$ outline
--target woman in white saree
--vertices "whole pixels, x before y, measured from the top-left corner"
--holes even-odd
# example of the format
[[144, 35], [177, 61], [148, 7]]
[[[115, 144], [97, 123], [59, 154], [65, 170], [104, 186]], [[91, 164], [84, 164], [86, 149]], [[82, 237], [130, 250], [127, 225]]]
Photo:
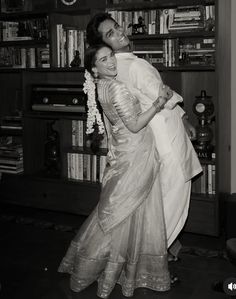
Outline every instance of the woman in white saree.
[[128, 297], [132, 296], [135, 289], [139, 287], [143, 287], [158, 291], [167, 291], [170, 287], [170, 277], [168, 269], [166, 233], [163, 212], [163, 208], [160, 182], [158, 178], [160, 165], [158, 153], [156, 149], [154, 136], [148, 124], [155, 114], [160, 112], [164, 107], [169, 89], [165, 86], [162, 93], [148, 110], [142, 113], [139, 102], [127, 89], [124, 84], [115, 79], [117, 73], [115, 56], [111, 48], [103, 44], [87, 50], [85, 61], [86, 65], [86, 91], [88, 95], [90, 109], [87, 124], [88, 132], [92, 131], [94, 115], [101, 133], [104, 129], [102, 120], [99, 116], [94, 97], [93, 82], [93, 77], [98, 77], [96, 85], [99, 101], [102, 108], [108, 137], [109, 152], [107, 158], [107, 165], [103, 177], [100, 201], [92, 213], [87, 219], [73, 240], [59, 267], [59, 271], [71, 274], [71, 289], [76, 292], [81, 291], [95, 281], [99, 281], [97, 295], [102, 298], [108, 297], [117, 282], [121, 285], [123, 295]]

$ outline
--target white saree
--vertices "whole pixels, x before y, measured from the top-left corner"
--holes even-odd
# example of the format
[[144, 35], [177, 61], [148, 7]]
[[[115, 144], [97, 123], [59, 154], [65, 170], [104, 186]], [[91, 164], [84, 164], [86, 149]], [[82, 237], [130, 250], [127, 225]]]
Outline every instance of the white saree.
[[121, 285], [123, 295], [128, 297], [132, 296], [135, 289], [139, 287], [143, 287], [158, 291], [165, 291], [170, 289], [170, 277], [168, 269], [166, 235], [159, 175], [160, 161], [156, 150], [154, 137], [149, 126], [134, 134], [128, 130], [125, 124], [131, 119], [136, 118], [141, 111], [139, 102], [131, 95], [123, 84], [115, 80], [107, 80], [103, 79], [98, 82], [98, 93], [100, 102], [106, 117], [106, 128], [109, 133], [109, 153], [107, 159], [107, 166], [104, 173], [100, 200], [97, 206], [85, 222], [72, 242], [59, 268], [59, 272], [66, 272], [71, 274], [71, 289], [76, 292], [80, 291], [95, 281], [99, 281], [97, 295], [102, 298], [108, 297], [117, 282]]

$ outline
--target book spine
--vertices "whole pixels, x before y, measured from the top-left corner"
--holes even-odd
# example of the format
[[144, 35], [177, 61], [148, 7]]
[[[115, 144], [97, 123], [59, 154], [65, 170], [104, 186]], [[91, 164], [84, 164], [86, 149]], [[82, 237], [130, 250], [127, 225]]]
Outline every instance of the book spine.
[[35, 48], [29, 48], [29, 67], [31, 68], [35, 68], [36, 66], [36, 53]]
[[22, 68], [26, 68], [26, 49], [25, 48], [21, 48], [21, 66]]
[[56, 36], [57, 50], [56, 48], [57, 52], [57, 60], [56, 65], [57, 67], [61, 67], [61, 49], [62, 51], [61, 47], [62, 33], [63, 28], [62, 30], [62, 24], [57, 24], [56, 27]]
[[91, 178], [92, 182], [97, 182], [97, 162], [98, 164], [97, 159], [97, 155], [92, 155], [92, 171]]
[[72, 126], [72, 146], [77, 146], [76, 139], [76, 125], [77, 121], [76, 120], [72, 120], [71, 124]]
[[84, 159], [83, 154], [79, 153], [78, 155], [77, 153], [78, 160], [78, 164], [77, 162], [78, 168], [78, 178], [79, 180], [83, 180], [83, 163], [84, 165], [83, 161]]
[[212, 183], [212, 164], [208, 164], [207, 166], [208, 176], [208, 194], [213, 194]]
[[78, 120], [77, 124], [78, 126], [78, 145], [79, 147], [83, 147], [84, 145], [84, 122], [82, 120]]
[[216, 167], [214, 163], [212, 166], [212, 194], [216, 194]]
[[68, 179], [71, 179], [72, 178], [71, 169], [71, 153], [67, 153], [67, 175]]
[[72, 179], [77, 180], [78, 178], [78, 157], [77, 155], [79, 154], [75, 153], [72, 153], [71, 156], [72, 157], [71, 162], [71, 167]]
[[88, 154], [84, 154], [83, 157], [83, 180], [90, 181], [91, 181], [91, 156]]
[[207, 179], [207, 176], [206, 165], [202, 165], [203, 172], [201, 176], [201, 194], [206, 194], [207, 192], [206, 193], [207, 189], [206, 183]]

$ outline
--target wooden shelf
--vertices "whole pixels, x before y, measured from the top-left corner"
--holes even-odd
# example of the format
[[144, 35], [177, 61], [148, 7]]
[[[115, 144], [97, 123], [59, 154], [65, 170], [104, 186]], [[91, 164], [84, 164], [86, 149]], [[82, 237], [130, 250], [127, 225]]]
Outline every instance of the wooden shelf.
[[83, 72], [85, 71], [84, 67], [72, 67], [74, 68], [70, 67], [52, 67], [48, 68], [31, 68], [23, 69], [27, 71], [42, 72]]
[[34, 48], [47, 45], [49, 42], [49, 40], [48, 39], [44, 40], [37, 40], [31, 39], [33, 40], [19, 40], [5, 41], [1, 41], [0, 43], [0, 47], [34, 47]]
[[89, 7], [82, 7], [79, 9], [71, 8], [73, 9], [68, 8], [66, 11], [62, 11], [58, 9], [52, 11], [52, 13], [62, 14], [77, 15], [89, 15], [91, 12], [91, 8]]
[[36, 111], [28, 111], [23, 113], [23, 117], [35, 119], [71, 119], [69, 120], [76, 119], [86, 120], [86, 116], [84, 113], [80, 113], [76, 112], [75, 113], [63, 112], [56, 112], [50, 111], [46, 112]]
[[[23, 71], [32, 72], [79, 72], [83, 73], [84, 72], [84, 68], [83, 67], [75, 68], [58, 68], [54, 67], [50, 68], [17, 68], [7, 67], [9, 68], [4, 67], [0, 67], [0, 73], [9, 72], [25, 72]], [[181, 71], [179, 72], [199, 71], [211, 71], [209, 72], [215, 71], [215, 66], [194, 65], [188, 66], [184, 66], [166, 67], [162, 65], [158, 65], [154, 63], [153, 66], [157, 68], [159, 72], [168, 72], [172, 71], [176, 72]]]
[[93, 188], [100, 189], [101, 185], [99, 182], [94, 182], [79, 180], [70, 179], [57, 176], [53, 176], [48, 174], [44, 171], [40, 171], [40, 172], [28, 175], [26, 174], [22, 174], [22, 177], [27, 178], [33, 179], [39, 181], [46, 181], [61, 184], [69, 184], [76, 185], [79, 183], [84, 186], [91, 188]]
[[33, 174], [11, 175], [3, 175], [1, 183], [0, 194], [1, 202], [5, 202], [25, 206], [56, 211], [67, 212], [82, 215], [89, 215], [97, 204], [99, 197], [101, 187], [100, 183], [92, 183], [90, 182], [69, 180], [61, 178], [45, 177], [45, 174], [41, 173], [35, 173]]
[[75, 146], [71, 147], [67, 147], [63, 148], [64, 153], [65, 152], [76, 153], [81, 153], [93, 155], [95, 154], [99, 156], [102, 156], [107, 155], [108, 150], [106, 149], [99, 149], [98, 152], [94, 153], [90, 148], [82, 147], [78, 147]]
[[[57, 85], [84, 84], [84, 67], [70, 68], [71, 67], [22, 68], [4, 67], [0, 67], [1, 85], [3, 97], [0, 109], [3, 116], [8, 114], [13, 109], [23, 108], [23, 131], [20, 136], [24, 149], [24, 174], [3, 174], [0, 191], [1, 200], [5, 200], [15, 203], [34, 207], [85, 214], [89, 214], [98, 202], [101, 188], [101, 184], [83, 180], [67, 179], [68, 173], [68, 158], [67, 153], [78, 153], [101, 156], [106, 155], [107, 151], [102, 149], [95, 153], [89, 148], [72, 146], [72, 120], [86, 120], [86, 113], [46, 111], [35, 111], [31, 109], [32, 101], [32, 85]], [[83, 6], [69, 7], [53, 10], [51, 6], [48, 11], [40, 11], [5, 13], [0, 14], [0, 20], [5, 21], [43, 19], [48, 20], [48, 32], [49, 40], [1, 41], [0, 47], [25, 47], [31, 47], [35, 48], [49, 44], [50, 66], [58, 65], [58, 46], [56, 24], [61, 24], [81, 29], [85, 29], [91, 14], [98, 11], [112, 10], [133, 11], [137, 10], [166, 9], [192, 5], [216, 5], [216, 12], [218, 11], [218, 2], [213, 0], [162, 0], [146, 1], [137, 0], [129, 3], [107, 4], [107, 8], [98, 7], [102, 2], [93, 3], [92, 7]], [[216, 87], [219, 74], [218, 65], [218, 53], [216, 48], [216, 59], [217, 69], [212, 63], [215, 59], [207, 60], [202, 58], [201, 62], [209, 61], [210, 65], [181, 65], [170, 67], [158, 64], [153, 64], [161, 73], [162, 81], [184, 97], [184, 108], [188, 115], [194, 126], [198, 121], [192, 110], [193, 101], [202, 89], [206, 89], [207, 93], [213, 97], [217, 113], [218, 90]], [[192, 193], [187, 228], [189, 232], [217, 235], [218, 231], [218, 218], [219, 188], [217, 184], [215, 195]], [[149, 45], [153, 47], [164, 44], [164, 40], [172, 39], [169, 43], [177, 49], [178, 44], [191, 44], [202, 43], [203, 39], [218, 39], [218, 14], [216, 13], [216, 32], [203, 30], [171, 32], [167, 34], [137, 35], [128, 36], [137, 50], [149, 49]], [[56, 176], [48, 175], [45, 171], [45, 144], [48, 134], [48, 123], [55, 120], [53, 127], [58, 133], [60, 144], [60, 174]], [[201, 160], [202, 165], [216, 164], [216, 182], [218, 183], [220, 173], [218, 163], [212, 160]], [[214, 140], [217, 157], [223, 154], [218, 152], [218, 135], [220, 128], [214, 124]], [[182, 59], [175, 59], [175, 64], [179, 61], [189, 61]], [[3, 134], [13, 133], [4, 130]]]
[[66, 67], [64, 68], [60, 67], [40, 68], [42, 67], [32, 68], [22, 68], [6, 67], [0, 66], [0, 73], [3, 72], [25, 72], [23, 71], [32, 72], [68, 72], [84, 72], [84, 67], [72, 68]]
[[4, 67], [0, 66], [0, 73], [21, 73], [23, 69], [21, 68]]
[[[174, 8], [178, 6], [188, 6], [190, 1], [188, 0], [173, 0], [166, 2], [168, 1], [163, 0], [161, 1], [155, 1], [151, 2], [147, 1], [135, 1], [128, 3], [124, 3], [124, 2], [117, 4], [107, 4], [107, 10], [136, 10], [153, 9], [170, 8]], [[211, 5], [215, 4], [215, 0], [191, 0], [191, 5]]]
[[215, 66], [210, 66], [198, 65], [184, 66], [166, 67], [162, 65], [153, 64], [153, 66], [157, 68], [159, 72], [173, 72], [171, 71], [178, 72], [196, 72], [202, 71], [207, 72], [205, 71], [214, 72], [215, 70]]
[[197, 200], [200, 201], [212, 202], [216, 200], [216, 195], [206, 194], [195, 193], [191, 193], [191, 199]]
[[37, 12], [33, 11], [20, 11], [18, 12], [0, 13], [0, 20], [4, 21], [17, 20], [30, 19], [34, 19], [46, 17], [49, 13], [45, 11], [41, 11]]
[[38, 11], [40, 12], [34, 11], [22, 11], [16, 12], [0, 13], [0, 20], [6, 21], [9, 20], [17, 20], [30, 19], [34, 19], [46, 17], [49, 15], [57, 14], [62, 15], [86, 15], [91, 13], [91, 7], [87, 7], [85, 6], [78, 9], [71, 9], [63, 10], [55, 9], [48, 11]]
[[202, 165], [203, 164], [207, 165], [210, 164], [214, 164], [212, 165], [216, 164], [216, 160], [214, 159], [207, 159], [199, 158], [199, 159]]
[[141, 40], [154, 40], [165, 39], [184, 38], [194, 38], [198, 37], [209, 38], [214, 38], [215, 36], [215, 32], [213, 31], [207, 31], [201, 30], [203, 31], [186, 31], [173, 33], [163, 34], [143, 34], [129, 35], [129, 39], [132, 41]]
[[22, 136], [23, 132], [23, 130], [21, 129], [4, 129], [0, 128], [0, 136]]

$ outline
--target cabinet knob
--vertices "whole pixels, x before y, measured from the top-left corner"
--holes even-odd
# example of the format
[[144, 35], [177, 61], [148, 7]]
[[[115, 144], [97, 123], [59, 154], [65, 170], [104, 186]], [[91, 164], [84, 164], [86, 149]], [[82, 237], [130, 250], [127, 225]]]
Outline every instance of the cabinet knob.
[[77, 98], [73, 98], [72, 101], [73, 104], [78, 104], [78, 99]]
[[49, 102], [49, 99], [46, 97], [43, 98], [43, 103], [46, 104]]

